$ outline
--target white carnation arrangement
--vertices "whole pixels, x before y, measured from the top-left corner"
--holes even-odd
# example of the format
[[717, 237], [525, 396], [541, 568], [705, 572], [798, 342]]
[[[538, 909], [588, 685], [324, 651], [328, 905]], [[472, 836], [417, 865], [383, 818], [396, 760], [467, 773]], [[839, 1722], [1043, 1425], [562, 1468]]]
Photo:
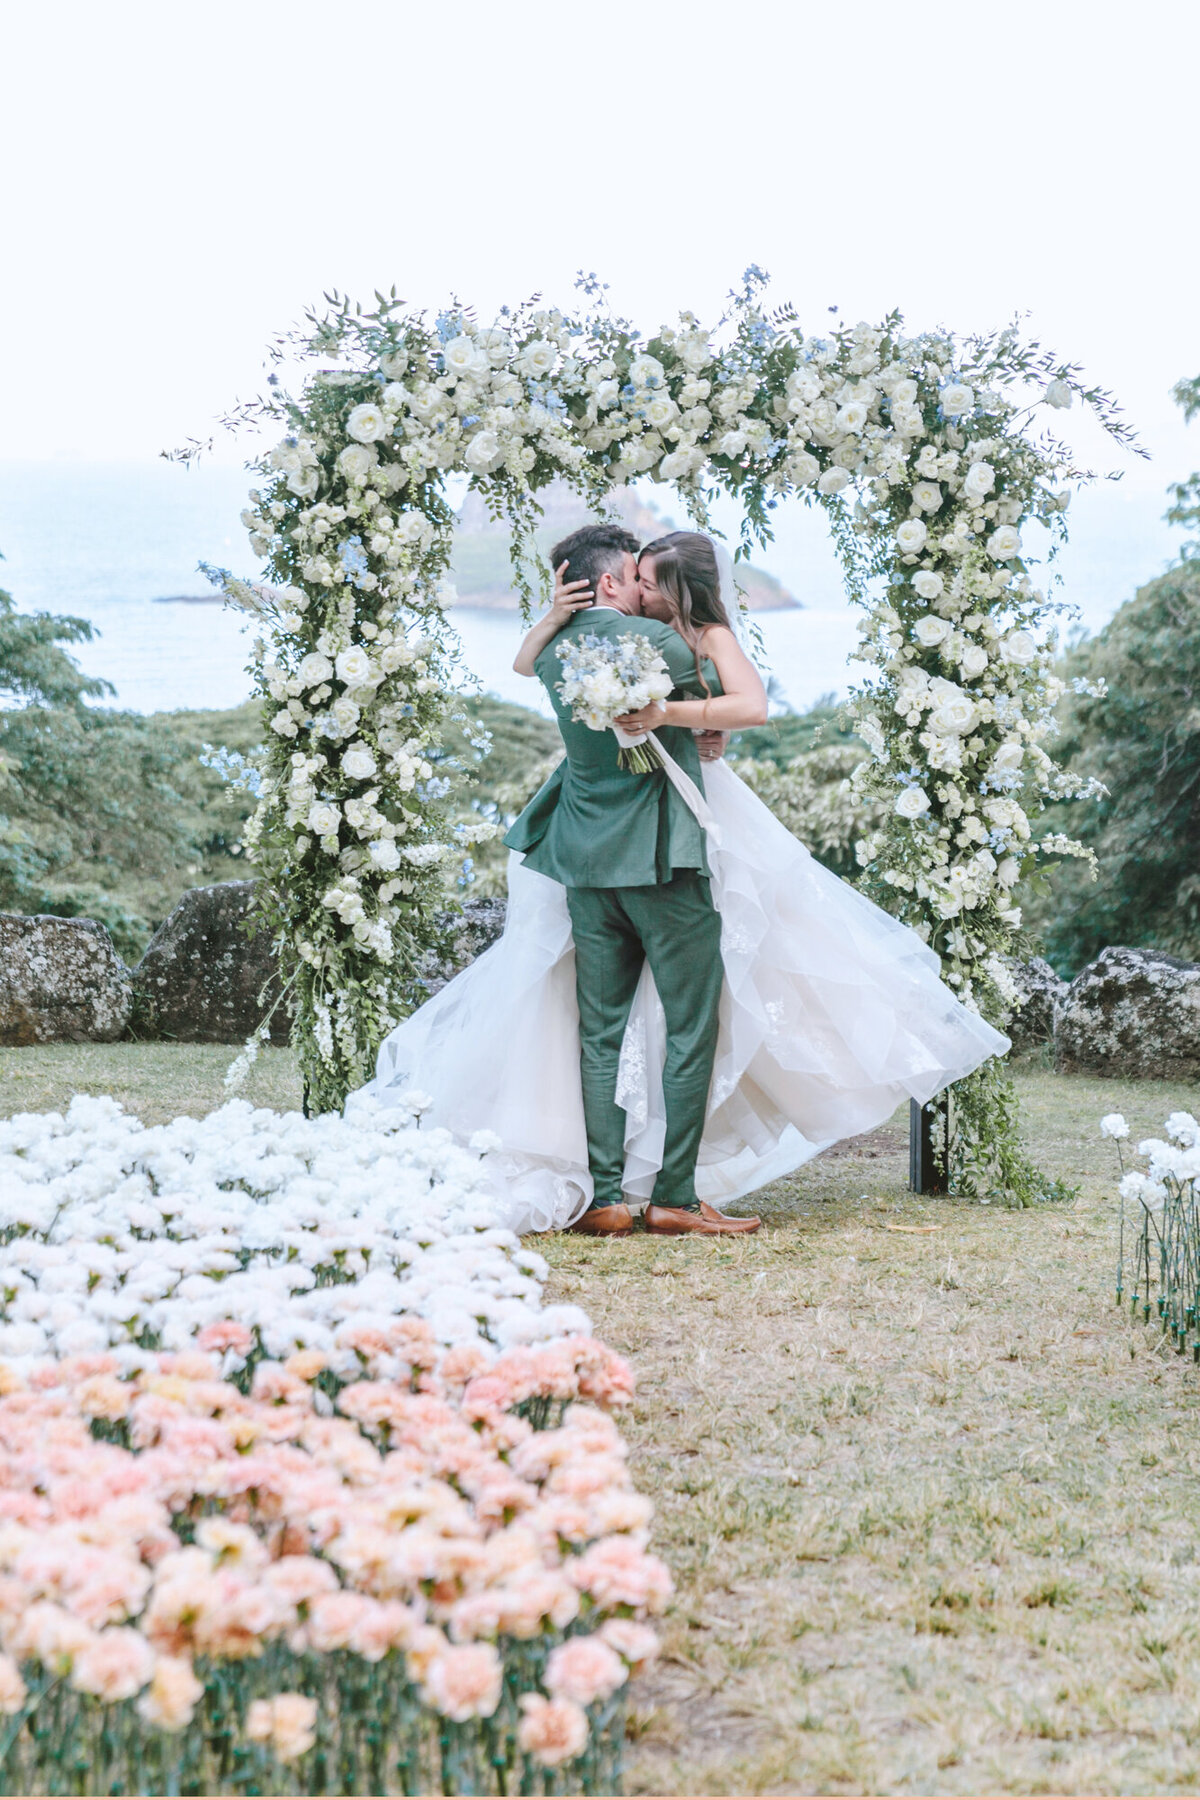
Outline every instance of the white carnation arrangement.
[[[1056, 768], [1050, 751], [1059, 686], [1051, 671], [1059, 606], [1035, 582], [1024, 533], [1034, 521], [1062, 543], [1071, 493], [1087, 477], [1054, 429], [1074, 404], [1089, 410], [1118, 444], [1133, 440], [1110, 396], [1069, 363], [1012, 330], [968, 337], [908, 331], [901, 316], [806, 334], [789, 307], [766, 309], [763, 272], [751, 267], [715, 330], [689, 312], [649, 336], [611, 314], [592, 278], [577, 313], [529, 305], [485, 323], [460, 306], [431, 319], [385, 297], [368, 309], [339, 298], [272, 352], [303, 378], [294, 394], [275, 376], [268, 394], [226, 422], [281, 430], [243, 517], [271, 588], [222, 577], [230, 599], [255, 611], [265, 627], [257, 667], [268, 723], [261, 804], [246, 840], [261, 876], [261, 911], [293, 981], [296, 1041], [314, 1107], [336, 1106], [369, 1072], [379, 1040], [421, 993], [415, 976], [458, 845], [442, 821], [433, 762], [454, 679], [454, 636], [444, 614], [455, 527], [445, 484], [463, 474], [513, 533], [515, 583], [527, 603], [550, 582], [537, 551], [538, 491], [561, 478], [598, 510], [612, 490], [642, 476], [674, 484], [700, 528], [715, 490], [735, 496], [743, 511], [742, 551], [770, 540], [772, 509], [789, 497], [826, 510], [852, 595], [866, 606], [861, 654], [874, 670], [852, 701], [869, 754], [858, 781], [887, 817], [861, 844], [865, 880], [873, 895], [923, 934], [961, 998], [1002, 1024], [1008, 1006], [988, 971], [1020, 948], [1020, 888], [1046, 857], [1079, 854], [1079, 846], [1033, 828], [1046, 803], [1087, 793]], [[964, 1141], [1015, 1146], [1012, 1097], [985, 1068], [957, 1112]], [[1018, 1179], [1012, 1157], [996, 1177], [1002, 1190]]]
[[147, 1129], [111, 1100], [78, 1096], [65, 1114], [23, 1114], [0, 1123], [0, 1450], [6, 1503], [0, 1529], [0, 1692], [7, 1785], [22, 1792], [618, 1792], [627, 1678], [657, 1653], [651, 1618], [670, 1597], [670, 1572], [647, 1548], [652, 1505], [634, 1489], [613, 1412], [633, 1396], [629, 1365], [592, 1337], [578, 1308], [542, 1306], [543, 1261], [499, 1225], [487, 1178], [488, 1140], [466, 1149], [419, 1123], [425, 1099], [414, 1093], [390, 1109], [363, 1100], [354, 1121], [272, 1114], [236, 1100], [210, 1116]]
[[616, 724], [618, 718], [669, 698], [674, 684], [664, 659], [645, 633], [628, 632], [614, 639], [590, 633], [559, 644], [556, 653], [563, 666], [563, 677], [556, 688], [565, 705], [570, 706], [573, 719], [596, 731], [612, 730], [619, 741], [618, 763], [631, 772], [646, 774], [663, 764], [646, 733], [630, 733]]
[[1119, 1187], [1120, 1215], [1116, 1299], [1119, 1305], [1125, 1298], [1126, 1260], [1131, 1246], [1133, 1254], [1132, 1290], [1129, 1302], [1132, 1316], [1148, 1324], [1155, 1313], [1180, 1355], [1191, 1345], [1193, 1360], [1200, 1364], [1200, 1322], [1196, 1275], [1200, 1252], [1200, 1124], [1190, 1112], [1176, 1110], [1165, 1120], [1163, 1138], [1147, 1138], [1137, 1145], [1137, 1155], [1146, 1160], [1146, 1170], [1126, 1169], [1123, 1145], [1130, 1135], [1129, 1124], [1119, 1112], [1106, 1115], [1100, 1121], [1100, 1134], [1115, 1143], [1121, 1170]]

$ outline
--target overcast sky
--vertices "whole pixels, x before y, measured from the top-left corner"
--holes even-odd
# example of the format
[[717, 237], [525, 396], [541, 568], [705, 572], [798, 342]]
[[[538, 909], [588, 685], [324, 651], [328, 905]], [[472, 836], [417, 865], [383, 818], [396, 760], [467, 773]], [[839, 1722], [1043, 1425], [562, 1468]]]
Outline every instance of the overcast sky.
[[709, 320], [746, 263], [758, 261], [817, 331], [835, 304], [851, 321], [901, 306], [913, 326], [991, 327], [1027, 311], [1031, 328], [1117, 392], [1155, 459], [1149, 469], [1125, 462], [1127, 484], [1155, 489], [1200, 463], [1200, 428], [1187, 433], [1168, 395], [1174, 380], [1200, 370], [1194, 209], [1196, 9], [1190, 1], [1012, 3], [766, 0], [458, 1], [458, 5], [242, 0], [11, 4], [4, 29], [2, 333], [5, 373], [0, 458], [143, 459], [206, 429], [226, 403], [259, 387], [264, 343], [331, 286], [361, 297], [393, 282], [411, 302], [438, 305], [453, 291], [486, 312], [535, 290], [569, 304], [576, 270], [599, 270], [621, 308], [650, 327], [688, 306]]

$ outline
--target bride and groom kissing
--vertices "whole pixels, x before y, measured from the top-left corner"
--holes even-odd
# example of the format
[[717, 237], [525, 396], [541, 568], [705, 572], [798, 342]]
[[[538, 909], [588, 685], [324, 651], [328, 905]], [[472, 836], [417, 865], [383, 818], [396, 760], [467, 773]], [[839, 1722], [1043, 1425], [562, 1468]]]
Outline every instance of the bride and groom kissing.
[[[480, 1151], [500, 1216], [515, 1231], [569, 1228], [597, 1235], [626, 1235], [634, 1228], [630, 1202], [646, 1201], [644, 1227], [656, 1235], [738, 1235], [758, 1230], [758, 1219], [728, 1216], [721, 1207], [788, 1173], [831, 1144], [880, 1125], [906, 1096], [923, 1102], [1009, 1044], [940, 982], [938, 957], [918, 936], [816, 862], [721, 759], [728, 732], [766, 720], [764, 684], [733, 629], [736, 606], [708, 536], [674, 531], [643, 547], [619, 524], [600, 521], [574, 532], [550, 552], [558, 577], [552, 604], [524, 640], [513, 667], [542, 681], [557, 717], [565, 757], [509, 830], [509, 903], [502, 939], [392, 1032], [380, 1049], [375, 1079], [350, 1102], [375, 1111], [420, 1084], [428, 1121]], [[615, 721], [628, 734], [653, 733], [656, 766], [646, 773], [629, 768], [614, 732], [581, 722], [563, 694], [561, 650], [581, 640], [627, 643], [631, 635], [648, 637], [674, 683], [669, 696]]]

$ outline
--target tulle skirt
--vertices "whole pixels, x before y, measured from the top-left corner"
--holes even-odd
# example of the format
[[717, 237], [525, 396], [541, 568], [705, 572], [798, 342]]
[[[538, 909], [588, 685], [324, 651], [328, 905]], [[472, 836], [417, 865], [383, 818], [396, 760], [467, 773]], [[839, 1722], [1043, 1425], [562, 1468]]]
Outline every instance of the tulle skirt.
[[[713, 900], [721, 916], [724, 972], [718, 1047], [696, 1180], [699, 1197], [723, 1205], [785, 1175], [836, 1141], [863, 1133], [885, 1121], [906, 1096], [923, 1102], [1009, 1046], [1009, 1040], [961, 1003], [940, 979], [938, 958], [916, 935], [819, 864], [723, 762], [705, 769]], [[425, 1121], [483, 1149], [505, 1222], [518, 1232], [564, 1229], [585, 1210], [592, 1197], [581, 1092], [574, 955], [565, 888], [528, 869], [516, 854], [510, 859], [508, 919], [501, 940], [391, 1033], [380, 1048], [375, 1079], [347, 1101], [347, 1112], [384, 1110], [402, 1092], [418, 1089], [429, 1098]], [[666, 1048], [663, 1012], [648, 966], [643, 971], [624, 1037], [616, 1097], [626, 1113], [626, 1193], [631, 1199], [650, 1198], [666, 1132], [661, 1075]]]

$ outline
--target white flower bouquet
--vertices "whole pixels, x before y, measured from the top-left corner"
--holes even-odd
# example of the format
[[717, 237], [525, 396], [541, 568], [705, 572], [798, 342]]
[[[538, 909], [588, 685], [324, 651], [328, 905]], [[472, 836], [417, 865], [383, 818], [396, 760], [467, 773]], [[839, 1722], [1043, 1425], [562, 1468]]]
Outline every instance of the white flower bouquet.
[[641, 775], [663, 765], [646, 733], [630, 734], [614, 723], [618, 718], [668, 698], [674, 684], [664, 659], [645, 635], [629, 632], [614, 640], [590, 634], [559, 645], [557, 653], [563, 665], [563, 678], [557, 689], [565, 704], [570, 705], [573, 719], [596, 731], [613, 730], [620, 745], [618, 759], [621, 767]]

